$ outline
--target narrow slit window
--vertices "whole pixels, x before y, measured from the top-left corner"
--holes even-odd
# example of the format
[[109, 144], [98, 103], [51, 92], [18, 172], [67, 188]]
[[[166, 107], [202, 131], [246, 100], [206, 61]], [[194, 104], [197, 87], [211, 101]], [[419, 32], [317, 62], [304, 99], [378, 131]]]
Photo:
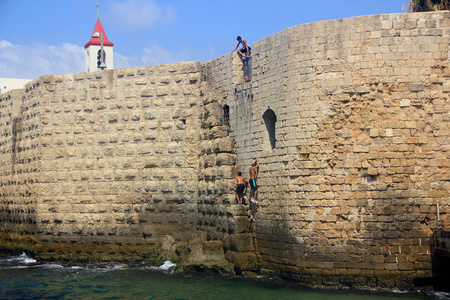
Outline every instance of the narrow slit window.
[[223, 117], [224, 123], [225, 125], [229, 125], [230, 118], [229, 113], [230, 108], [229, 107], [228, 105], [224, 105], [223, 110]]

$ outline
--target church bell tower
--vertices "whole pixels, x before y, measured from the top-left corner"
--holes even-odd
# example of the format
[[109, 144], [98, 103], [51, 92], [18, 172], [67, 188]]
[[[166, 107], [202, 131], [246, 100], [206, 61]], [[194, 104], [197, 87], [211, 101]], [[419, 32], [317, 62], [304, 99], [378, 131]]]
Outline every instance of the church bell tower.
[[99, 5], [97, 0], [96, 9], [97, 7], [97, 21], [93, 32], [89, 41], [85, 46], [86, 64], [86, 72], [89, 72], [106, 69], [113, 69], [113, 43], [109, 42], [105, 32], [99, 18]]

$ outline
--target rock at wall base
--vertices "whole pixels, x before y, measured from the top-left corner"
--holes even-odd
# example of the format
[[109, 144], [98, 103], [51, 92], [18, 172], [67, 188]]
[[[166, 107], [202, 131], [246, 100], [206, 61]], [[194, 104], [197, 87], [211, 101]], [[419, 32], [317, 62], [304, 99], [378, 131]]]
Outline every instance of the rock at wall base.
[[186, 264], [180, 265], [176, 272], [192, 272], [204, 274], [234, 276], [236, 275], [234, 269], [235, 266], [231, 263], [227, 261], [215, 261], [211, 262], [206, 262]]

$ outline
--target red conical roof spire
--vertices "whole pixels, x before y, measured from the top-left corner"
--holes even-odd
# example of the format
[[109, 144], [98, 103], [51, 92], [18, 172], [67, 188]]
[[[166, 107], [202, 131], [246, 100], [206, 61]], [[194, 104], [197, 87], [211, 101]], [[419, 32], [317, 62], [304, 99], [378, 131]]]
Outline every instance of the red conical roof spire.
[[[89, 41], [84, 47], [86, 48], [91, 45], [95, 45], [100, 46], [101, 44], [101, 40], [100, 33], [103, 33], [103, 45], [106, 46], [113, 46], [114, 44], [110, 42], [109, 41], [104, 30], [102, 25], [99, 19], [98, 19], [95, 26], [94, 30]], [[94, 37], [94, 35], [97, 31], [99, 33], [98, 36], [99, 37]]]

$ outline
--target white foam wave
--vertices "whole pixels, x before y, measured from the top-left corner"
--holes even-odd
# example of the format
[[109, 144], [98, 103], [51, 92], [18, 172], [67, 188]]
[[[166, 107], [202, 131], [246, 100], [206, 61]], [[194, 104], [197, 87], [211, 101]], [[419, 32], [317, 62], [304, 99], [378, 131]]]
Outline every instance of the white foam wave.
[[21, 255], [17, 257], [13, 257], [8, 259], [9, 262], [17, 263], [30, 264], [38, 262], [35, 259], [31, 258], [30, 258], [24, 253], [21, 254]]
[[64, 268], [64, 266], [56, 264], [42, 264], [44, 265], [40, 265], [40, 267], [48, 269], [57, 269]]
[[393, 289], [392, 291], [393, 293], [402, 294], [406, 294], [409, 292], [405, 290]]
[[442, 300], [446, 299], [450, 299], [450, 293], [446, 292], [435, 291], [428, 293], [437, 299], [441, 300], [442, 298]]
[[175, 264], [170, 261], [165, 261], [162, 266], [156, 267], [152, 267], [150, 268], [154, 270], [165, 271], [170, 271], [171, 268], [176, 266], [176, 264]]
[[1, 267], [1, 269], [22, 269], [31, 268], [28, 266], [8, 266], [4, 267]]
[[123, 270], [127, 269], [127, 267], [123, 265], [115, 265], [113, 268], [113, 270]]

